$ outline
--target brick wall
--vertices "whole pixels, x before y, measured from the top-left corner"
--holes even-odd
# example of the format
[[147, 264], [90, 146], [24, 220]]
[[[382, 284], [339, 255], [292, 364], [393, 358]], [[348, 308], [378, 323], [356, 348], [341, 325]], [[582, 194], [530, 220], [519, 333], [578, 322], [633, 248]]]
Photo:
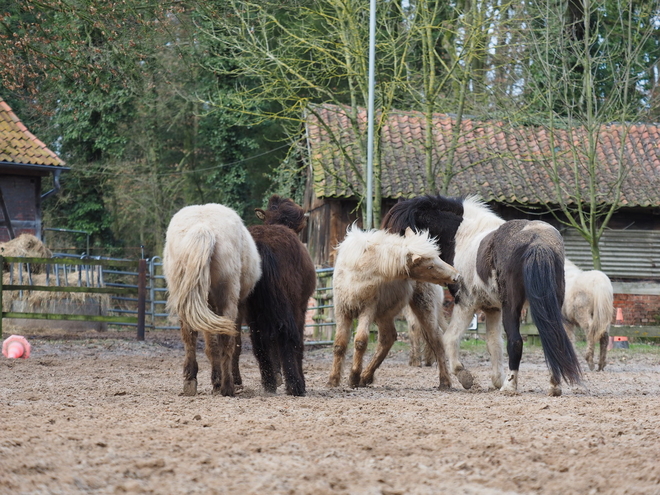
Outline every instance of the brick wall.
[[660, 324], [660, 295], [621, 294], [614, 294], [614, 308], [621, 308], [623, 319], [623, 325], [656, 325]]

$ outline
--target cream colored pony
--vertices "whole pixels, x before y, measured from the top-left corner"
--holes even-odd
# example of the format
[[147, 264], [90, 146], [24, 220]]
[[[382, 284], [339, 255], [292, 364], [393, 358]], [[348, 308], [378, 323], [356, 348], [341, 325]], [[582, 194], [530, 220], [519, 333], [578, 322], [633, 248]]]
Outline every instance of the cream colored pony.
[[596, 341], [600, 344], [598, 371], [602, 371], [606, 364], [607, 347], [609, 338], [608, 332], [613, 314], [613, 289], [610, 279], [602, 272], [597, 270], [583, 271], [566, 258], [564, 267], [566, 287], [564, 303], [562, 307], [562, 312], [568, 323], [566, 327], [570, 338], [574, 340], [574, 327], [579, 327], [584, 330], [587, 343], [585, 358], [591, 371], [594, 370], [594, 352]]
[[197, 393], [197, 377], [196, 344], [199, 331], [203, 333], [206, 345], [205, 352], [212, 366], [211, 378], [214, 392], [231, 397], [235, 392], [232, 368], [232, 359], [235, 347], [235, 336], [240, 328], [245, 300], [261, 276], [260, 258], [255, 243], [238, 214], [229, 208], [218, 204], [186, 206], [174, 215], [167, 230], [163, 259], [163, 268], [169, 292], [167, 307], [171, 314], [178, 314], [185, 350], [184, 373], [184, 395], [192, 396]]
[[[348, 384], [353, 387], [371, 385], [375, 371], [386, 357], [397, 336], [393, 318], [409, 303], [419, 321], [426, 340], [433, 350], [439, 365], [440, 388], [450, 388], [451, 382], [445, 362], [444, 348], [437, 328], [437, 300], [433, 297], [424, 297], [425, 294], [435, 294], [431, 291], [420, 292], [421, 297], [413, 298], [414, 287], [419, 283], [444, 284], [458, 282], [459, 273], [450, 265], [441, 260], [435, 243], [426, 232], [416, 234], [408, 228], [403, 236], [378, 230], [362, 231], [354, 227], [349, 230], [345, 239], [338, 247], [333, 278], [334, 303], [337, 328], [334, 345], [334, 363], [328, 386], [339, 386], [342, 366], [350, 337], [353, 318], [358, 319], [353, 362]], [[366, 369], [362, 372], [362, 361], [367, 348], [370, 324], [374, 322], [378, 325], [378, 347]]]

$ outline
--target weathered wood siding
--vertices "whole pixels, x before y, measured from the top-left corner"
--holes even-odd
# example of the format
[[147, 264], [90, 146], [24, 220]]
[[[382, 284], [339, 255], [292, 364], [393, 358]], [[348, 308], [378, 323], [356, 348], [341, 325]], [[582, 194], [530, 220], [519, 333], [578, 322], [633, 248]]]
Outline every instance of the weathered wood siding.
[[[41, 177], [29, 175], [8, 175], [2, 174], [0, 178], [0, 187], [15, 235], [18, 236], [22, 233], [28, 233], [40, 238], [42, 234], [41, 227], [42, 222], [41, 211]], [[3, 224], [0, 228], [0, 242], [6, 242], [10, 240], [9, 231]], [[4, 217], [0, 207], [0, 220], [4, 222]]]

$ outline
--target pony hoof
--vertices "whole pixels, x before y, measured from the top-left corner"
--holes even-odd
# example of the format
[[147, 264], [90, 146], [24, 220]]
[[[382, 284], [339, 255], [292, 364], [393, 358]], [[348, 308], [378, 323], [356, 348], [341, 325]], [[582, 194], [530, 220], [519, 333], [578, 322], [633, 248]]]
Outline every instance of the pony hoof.
[[562, 395], [562, 390], [560, 387], [556, 386], [551, 386], [548, 392], [548, 396], [554, 397], [558, 397]]
[[449, 382], [442, 380], [441, 380], [438, 387], [440, 391], [441, 390], [450, 390], [451, 388], [451, 384], [450, 380]]
[[590, 371], [594, 371], [595, 367], [594, 363], [592, 362], [588, 362], [588, 366], [590, 370]]
[[361, 387], [365, 387], [370, 385], [373, 384], [374, 378], [373, 376], [368, 376], [370, 377], [361, 377], [359, 386]]
[[360, 379], [359, 375], [355, 374], [352, 373], [349, 378], [349, 386], [352, 388], [356, 388], [360, 386]]
[[194, 380], [188, 380], [184, 381], [183, 394], [185, 396], [195, 396], [197, 393], [197, 381], [196, 379]]
[[216, 387], [214, 386], [212, 393], [212, 395], [220, 395], [228, 397], [233, 397], [235, 394], [235, 389], [233, 385], [233, 383], [231, 386], [221, 387]]
[[338, 377], [330, 377], [327, 383], [326, 382], [326, 387], [331, 388], [335, 388], [339, 386], [340, 384], [340, 378]]
[[465, 389], [470, 389], [474, 383], [474, 379], [470, 372], [464, 369], [456, 374], [457, 378], [461, 384]]
[[304, 388], [297, 387], [291, 388], [287, 387], [287, 395], [289, 395], [297, 397], [302, 397], [306, 396], [306, 392]]

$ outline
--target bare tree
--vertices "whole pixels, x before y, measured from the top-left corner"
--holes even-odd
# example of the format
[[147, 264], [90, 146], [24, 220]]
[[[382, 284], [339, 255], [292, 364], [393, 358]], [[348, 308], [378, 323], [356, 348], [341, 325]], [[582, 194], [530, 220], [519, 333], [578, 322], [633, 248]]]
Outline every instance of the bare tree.
[[[224, 49], [233, 53], [235, 63], [232, 67], [212, 66], [217, 74], [240, 76], [240, 80], [251, 82], [239, 88], [230, 101], [210, 100], [210, 104], [250, 115], [253, 120], [276, 119], [286, 126], [292, 142], [297, 142], [306, 118], [312, 115], [330, 136], [355, 181], [347, 181], [337, 174], [336, 178], [362, 202], [366, 191], [366, 135], [364, 122], [359, 115], [359, 107], [365, 107], [368, 100], [368, 3], [351, 0], [317, 0], [309, 2], [294, 2], [283, 8], [280, 2], [228, 0], [221, 11], [207, 11], [201, 28]], [[379, 225], [381, 198], [380, 132], [399, 90], [408, 44], [405, 40], [410, 34], [401, 26], [402, 14], [398, 3], [385, 4], [379, 12], [377, 82], [374, 164], [374, 224]], [[328, 103], [344, 107], [352, 134], [358, 141], [358, 152], [344, 145], [340, 133], [345, 131], [326, 118], [323, 105]]]
[[[523, 66], [524, 91], [516, 98], [523, 103], [528, 120], [544, 126], [551, 142], [547, 153], [539, 160], [552, 184], [557, 207], [551, 210], [558, 220], [576, 229], [589, 243], [595, 269], [601, 268], [599, 242], [613, 214], [621, 205], [621, 190], [629, 170], [625, 150], [627, 135], [632, 124], [639, 121], [643, 114], [649, 111], [643, 88], [643, 78], [648, 66], [658, 62], [647, 60], [644, 51], [657, 29], [658, 1], [636, 2], [626, 0], [604, 3], [585, 0], [564, 5], [567, 11], [561, 12], [553, 0], [536, 1], [536, 17], [530, 17], [526, 47], [530, 56], [529, 63]], [[599, 153], [605, 126], [617, 122], [619, 148], [615, 162], [605, 166]], [[517, 116], [512, 121], [512, 128], [520, 123]]]

